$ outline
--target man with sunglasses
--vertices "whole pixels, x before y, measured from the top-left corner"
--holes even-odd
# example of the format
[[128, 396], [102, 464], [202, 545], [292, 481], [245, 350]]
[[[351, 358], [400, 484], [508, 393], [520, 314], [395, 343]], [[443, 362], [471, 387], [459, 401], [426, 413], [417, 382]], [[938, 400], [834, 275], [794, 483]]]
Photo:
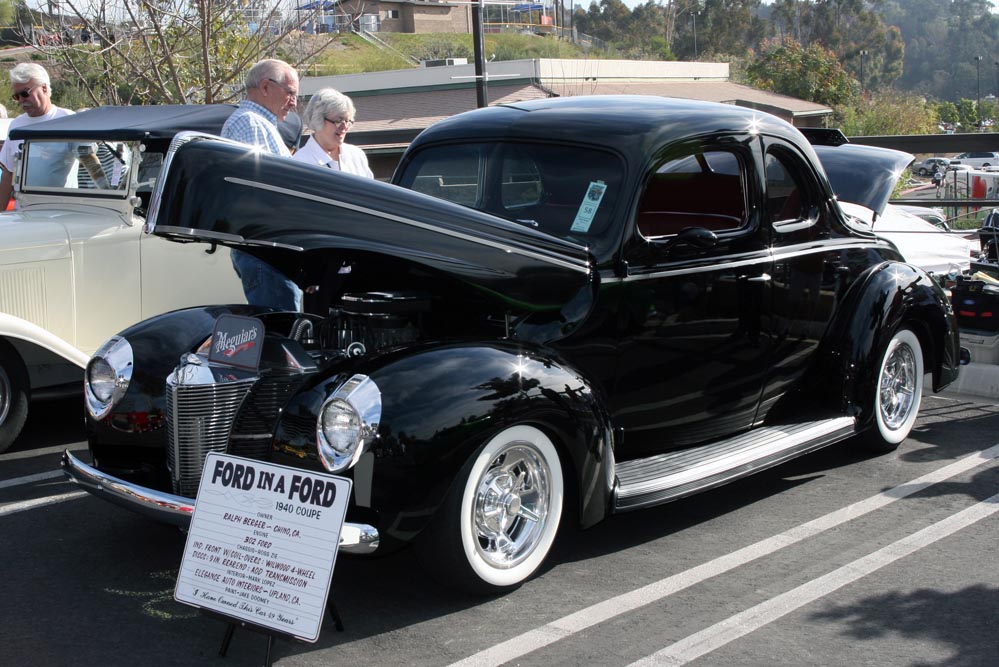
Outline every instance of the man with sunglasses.
[[[35, 63], [21, 63], [9, 71], [13, 94], [13, 98], [21, 107], [24, 113], [12, 120], [9, 127], [9, 131], [37, 123], [72, 114], [73, 111], [54, 106], [51, 101], [51, 84], [48, 72], [41, 66]], [[6, 141], [0, 151], [0, 166], [3, 172], [0, 182], [0, 210], [6, 209], [13, 191], [13, 171], [16, 167], [15, 158], [21, 146], [22, 141]]]
[[[245, 98], [224, 124], [221, 133], [223, 137], [259, 147], [269, 153], [290, 157], [290, 153], [277, 127], [297, 105], [299, 81], [297, 72], [286, 62], [275, 59], [264, 59], [251, 67], [245, 81]], [[284, 311], [302, 311], [303, 292], [293, 281], [272, 266], [248, 253], [232, 250], [231, 257], [234, 269], [241, 280], [247, 302], [253, 305], [271, 306]]]

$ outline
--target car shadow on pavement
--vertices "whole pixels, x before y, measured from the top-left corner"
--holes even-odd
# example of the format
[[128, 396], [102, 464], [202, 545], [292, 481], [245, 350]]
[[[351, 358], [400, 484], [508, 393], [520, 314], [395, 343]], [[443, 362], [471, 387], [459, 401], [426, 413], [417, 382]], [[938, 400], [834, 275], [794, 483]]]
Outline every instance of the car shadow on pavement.
[[23, 429], [21, 433], [7, 452], [25, 451], [38, 448], [66, 445], [86, 440], [83, 402], [82, 397], [72, 397], [33, 402]]

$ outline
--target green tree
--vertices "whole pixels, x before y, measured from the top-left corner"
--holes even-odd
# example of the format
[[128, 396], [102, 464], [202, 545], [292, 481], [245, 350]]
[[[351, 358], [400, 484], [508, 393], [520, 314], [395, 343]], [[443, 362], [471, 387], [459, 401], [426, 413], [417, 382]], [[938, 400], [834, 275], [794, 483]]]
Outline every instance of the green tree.
[[0, 0], [0, 25], [5, 26], [10, 26], [16, 24], [17, 11], [15, 1], [13, 0]]
[[848, 136], [927, 134], [936, 132], [939, 119], [937, 106], [927, 102], [921, 96], [889, 88], [870, 93], [857, 99], [855, 104], [841, 105], [834, 108], [834, 123]]
[[758, 47], [769, 31], [757, 14], [761, 0], [703, 0], [703, 8], [697, 18], [697, 32], [698, 60], [704, 60], [705, 53], [717, 53], [743, 55]]
[[763, 51], [755, 61], [746, 68], [746, 75], [749, 83], [755, 87], [830, 106], [846, 104], [854, 98], [856, 83], [843, 69], [834, 53], [816, 44], [806, 47], [793, 40], [786, 40], [783, 44], [765, 43]]
[[936, 103], [936, 112], [940, 121], [951, 123], [956, 123], [960, 121], [960, 114], [957, 107], [953, 102], [947, 101]]
[[971, 99], [961, 98], [956, 103], [956, 107], [958, 111], [958, 121], [960, 122], [962, 131], [974, 131], [977, 118], [976, 101]]

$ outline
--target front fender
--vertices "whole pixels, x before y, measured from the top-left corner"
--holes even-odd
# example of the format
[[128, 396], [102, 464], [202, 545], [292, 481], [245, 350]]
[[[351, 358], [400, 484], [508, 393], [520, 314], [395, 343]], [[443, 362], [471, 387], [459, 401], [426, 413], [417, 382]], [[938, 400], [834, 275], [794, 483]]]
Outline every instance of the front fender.
[[604, 516], [610, 495], [607, 470], [612, 464], [609, 417], [586, 378], [546, 354], [510, 343], [432, 345], [356, 362], [346, 373], [341, 367], [336, 374], [314, 382], [287, 405], [274, 438], [278, 462], [315, 462], [315, 421], [324, 398], [353, 374], [366, 374], [381, 391], [382, 411], [377, 440], [353, 471], [356, 505], [368, 505], [380, 515], [379, 533], [409, 542], [427, 523], [447, 495], [462, 466], [495, 434], [504, 428], [522, 422], [542, 428], [560, 448], [566, 475], [577, 485], [581, 525], [591, 525]]
[[873, 416], [877, 377], [881, 358], [893, 334], [903, 326], [911, 327], [922, 343], [926, 369], [933, 372], [933, 390], [938, 392], [957, 377], [959, 365], [959, 343], [957, 326], [951, 305], [944, 292], [932, 278], [920, 269], [900, 262], [886, 262], [873, 268], [851, 288], [839, 310], [837, 319], [829, 329], [825, 342], [834, 362], [834, 376], [843, 378], [841, 386], [845, 412], [857, 417], [861, 424], [867, 424]]
[[82, 369], [86, 366], [89, 356], [70, 343], [32, 322], [6, 313], [0, 313], [0, 337], [25, 341], [48, 351], [68, 361]]
[[122, 331], [119, 335], [127, 340], [133, 352], [133, 369], [131, 381], [125, 394], [103, 419], [96, 420], [87, 415], [87, 431], [94, 456], [107, 458], [117, 447], [133, 447], [158, 451], [166, 449], [165, 413], [165, 384], [167, 375], [177, 366], [182, 355], [194, 351], [212, 332], [217, 318], [224, 314], [252, 316], [267, 312], [271, 309], [244, 305], [224, 305], [195, 307], [170, 312], [145, 320]]

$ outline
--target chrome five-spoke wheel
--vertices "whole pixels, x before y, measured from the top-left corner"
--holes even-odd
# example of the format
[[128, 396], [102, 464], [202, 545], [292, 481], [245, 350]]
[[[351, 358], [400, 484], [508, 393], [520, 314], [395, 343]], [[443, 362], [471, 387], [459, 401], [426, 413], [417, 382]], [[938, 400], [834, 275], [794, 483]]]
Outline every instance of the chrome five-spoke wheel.
[[519, 586], [537, 570], [550, 552], [563, 514], [564, 486], [563, 472], [556, 447], [542, 431], [532, 426], [518, 425], [505, 429], [489, 440], [464, 470], [434, 525], [423, 537], [420, 551], [423, 564], [444, 583], [475, 593], [499, 593]]
[[922, 350], [918, 337], [909, 329], [900, 329], [892, 337], [881, 360], [877, 381], [875, 407], [875, 426], [868, 436], [868, 444], [878, 451], [892, 451], [909, 435], [917, 417], [922, 395], [924, 370]]

